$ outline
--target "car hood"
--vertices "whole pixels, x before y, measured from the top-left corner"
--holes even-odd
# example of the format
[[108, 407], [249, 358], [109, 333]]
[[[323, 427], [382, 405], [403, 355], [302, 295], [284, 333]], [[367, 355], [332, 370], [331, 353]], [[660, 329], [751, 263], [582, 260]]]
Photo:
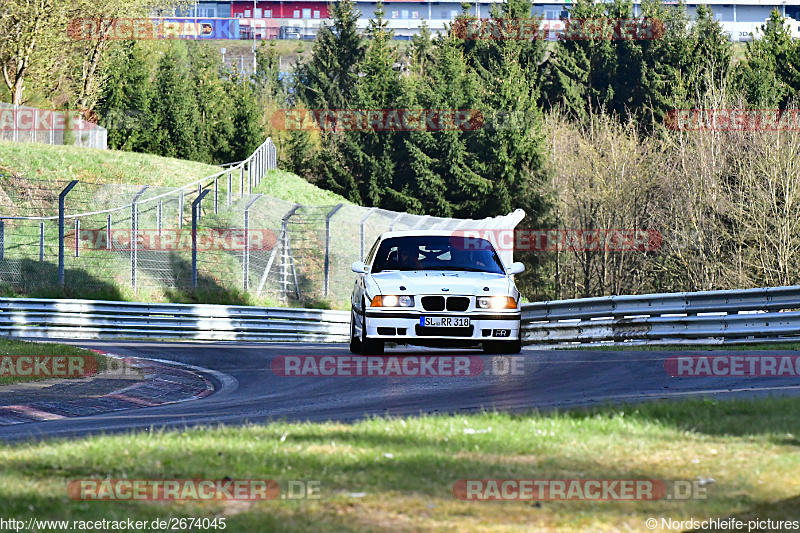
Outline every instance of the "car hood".
[[[373, 274], [372, 278], [382, 294], [431, 294], [454, 295], [510, 295], [511, 281], [506, 275], [480, 272], [439, 271], [394, 271]], [[406, 290], [400, 290], [400, 286], [404, 286]], [[488, 286], [488, 291], [483, 289]]]

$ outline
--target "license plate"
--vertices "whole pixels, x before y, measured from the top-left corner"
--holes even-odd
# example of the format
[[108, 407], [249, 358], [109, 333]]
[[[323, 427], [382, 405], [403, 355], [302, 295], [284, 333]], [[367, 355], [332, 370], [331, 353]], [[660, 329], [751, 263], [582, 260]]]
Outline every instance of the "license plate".
[[432, 317], [420, 317], [420, 325], [423, 327], [470, 327], [470, 319], [466, 317], [442, 317], [438, 316]]

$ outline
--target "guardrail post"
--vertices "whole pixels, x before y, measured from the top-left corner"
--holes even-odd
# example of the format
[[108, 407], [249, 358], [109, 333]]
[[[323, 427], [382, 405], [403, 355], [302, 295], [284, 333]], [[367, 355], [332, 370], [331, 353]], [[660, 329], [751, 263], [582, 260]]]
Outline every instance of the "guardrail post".
[[325, 224], [325, 246], [324, 269], [324, 287], [323, 296], [328, 297], [329, 287], [330, 254], [330, 221], [332, 217], [338, 210], [342, 208], [344, 204], [338, 204], [326, 215]]
[[365, 223], [368, 218], [378, 209], [375, 207], [370, 208], [360, 222], [360, 259], [363, 261], [365, 258]]
[[248, 202], [244, 209], [244, 244], [243, 267], [243, 290], [247, 293], [249, 281], [249, 259], [250, 251], [249, 228], [249, 210], [252, 206], [262, 195], [259, 194], [249, 202]]
[[[59, 194], [58, 232], [59, 230], [58, 273], [58, 282], [60, 286], [64, 287], [65, 251], [65, 231], [64, 227], [65, 221], [65, 199], [67, 195], [78, 182], [78, 180], [72, 180]], [[42, 221], [40, 228], [40, 261], [43, 261], [44, 224]], [[78, 234], [76, 230], [76, 249], [77, 251]]]
[[200, 217], [198, 213], [200, 205], [200, 203], [205, 195], [210, 192], [207, 190], [201, 192], [197, 198], [191, 203], [192, 213], [192, 225], [191, 229], [192, 241], [192, 255], [191, 264], [192, 286], [193, 290], [197, 288], [197, 223]]
[[138, 231], [138, 208], [137, 201], [148, 188], [148, 186], [144, 186], [134, 197], [131, 203], [131, 234], [129, 239], [131, 251], [131, 284], [134, 292], [138, 292], [137, 281], [137, 271], [138, 253], [137, 249]]

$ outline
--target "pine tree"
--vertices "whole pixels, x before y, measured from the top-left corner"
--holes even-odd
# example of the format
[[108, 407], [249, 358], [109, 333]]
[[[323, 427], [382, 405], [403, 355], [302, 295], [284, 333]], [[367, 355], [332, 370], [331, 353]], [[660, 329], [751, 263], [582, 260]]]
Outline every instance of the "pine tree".
[[[554, 50], [543, 66], [541, 78], [542, 88], [540, 103], [546, 108], [559, 107], [582, 122], [586, 120], [590, 110], [607, 109], [613, 107], [613, 81], [616, 75], [616, 52], [611, 42], [605, 39], [583, 39], [559, 38]], [[596, 19], [606, 17], [606, 10], [604, 4], [597, 4], [592, 0], [577, 0], [570, 12], [570, 20]]]
[[785, 21], [778, 11], [774, 10], [765, 24], [761, 26], [761, 36], [747, 43], [746, 48], [745, 60], [737, 65], [736, 69], [738, 82], [737, 86], [745, 95], [750, 106], [768, 108], [785, 107], [800, 90], [800, 66], [797, 62], [799, 46], [793, 42]]
[[233, 115], [236, 110], [222, 76], [221, 64], [215, 51], [204, 42], [187, 42], [191, 69], [191, 82], [193, 87], [198, 109], [201, 135], [198, 139], [196, 159], [210, 163], [224, 163], [240, 159], [230, 159], [231, 155], [230, 140], [234, 135]]
[[[480, 129], [474, 139], [470, 141], [470, 151], [476, 155], [477, 163], [472, 169], [492, 184], [489, 189], [470, 199], [464, 198], [464, 206], [471, 216], [489, 216], [509, 212], [518, 207], [525, 209], [534, 220], [538, 219], [543, 208], [538, 193], [544, 162], [544, 140], [541, 130], [543, 119], [538, 103], [540, 95], [537, 82], [539, 66], [544, 57], [544, 43], [540, 40], [495, 39], [477, 41], [467, 55], [468, 64], [472, 66], [480, 80], [480, 102], [489, 114], [497, 113], [512, 119], [504, 124]], [[508, 0], [492, 16], [496, 20], [529, 18], [532, 6], [529, 0]]]
[[414, 72], [418, 75], [424, 76], [432, 60], [433, 54], [434, 44], [431, 39], [431, 32], [425, 20], [423, 19], [418, 33], [412, 35], [411, 44], [410, 63]]
[[155, 134], [152, 138], [153, 143], [145, 148], [146, 152], [183, 159], [195, 160], [200, 153], [200, 140], [202, 136], [202, 130], [195, 92], [192, 83], [185, 43], [172, 41], [159, 62], [155, 83], [155, 91], [152, 108]]
[[636, 41], [641, 50], [644, 67], [641, 77], [638, 102], [633, 108], [633, 115], [639, 122], [642, 131], [652, 131], [659, 125], [663, 124], [668, 111], [681, 107], [684, 103], [683, 95], [684, 91], [682, 82], [684, 65], [688, 62], [690, 47], [688, 33], [688, 15], [682, 2], [675, 6], [665, 6], [658, 0], [646, 0], [641, 3], [642, 16], [653, 21], [660, 21], [664, 34], [659, 38]]
[[276, 41], [272, 40], [268, 41], [262, 41], [256, 51], [257, 72], [254, 76], [254, 82], [263, 99], [282, 105], [285, 101], [286, 95], [285, 87], [281, 78], [280, 65], [280, 57], [277, 51]]
[[246, 159], [264, 140], [263, 128], [261, 124], [262, 114], [255, 94], [248, 79], [243, 76], [233, 76], [229, 78], [226, 83], [227, 92], [231, 101], [233, 112], [231, 119], [232, 125], [232, 134], [228, 143], [229, 147], [228, 161], [238, 161]]
[[294, 87], [299, 103], [303, 103], [308, 109], [346, 109], [358, 78], [358, 69], [364, 55], [364, 46], [357, 29], [357, 22], [360, 14], [352, 0], [343, 0], [331, 4], [330, 12], [332, 26], [323, 25], [318, 32], [310, 60], [297, 64]]
[[714, 19], [713, 12], [706, 4], [698, 4], [696, 11], [695, 22], [689, 33], [689, 54], [683, 69], [687, 82], [687, 95], [696, 106], [711, 89], [722, 87], [727, 83], [732, 64], [732, 44], [729, 37], [724, 33], [719, 22]]
[[[416, 131], [410, 133], [405, 143], [409, 155], [406, 181], [408, 194], [419, 199], [421, 209], [424, 213], [440, 216], [470, 216], [475, 210], [475, 203], [483, 203], [491, 189], [491, 182], [476, 172], [477, 157], [470, 148], [470, 140], [476, 137], [475, 131], [445, 130], [439, 131]], [[415, 95], [414, 107], [432, 110], [477, 110], [480, 106], [480, 80], [473, 70], [468, 67], [462, 47], [462, 41], [451, 32], [446, 38], [438, 42], [426, 76], [420, 80]]]
[[[329, 188], [343, 190], [349, 198], [356, 198], [364, 205], [377, 206], [398, 210], [415, 209], [417, 202], [403, 191], [403, 184], [395, 179], [402, 174], [399, 167], [406, 158], [401, 155], [402, 140], [407, 134], [390, 131], [348, 131], [326, 136], [327, 150], [336, 149], [340, 155], [339, 160], [322, 161]], [[384, 18], [383, 3], [378, 3], [374, 18], [370, 21], [366, 34], [368, 45], [353, 93], [352, 104], [354, 109], [367, 110], [391, 110], [405, 107], [401, 98], [404, 93], [402, 80], [395, 66], [398, 62], [396, 51], [391, 45], [393, 34]]]
[[109, 148], [121, 150], [141, 151], [154, 142], [149, 137], [154, 134], [151, 107], [153, 95], [152, 68], [149, 61], [149, 55], [143, 43], [135, 41], [122, 42], [111, 60], [108, 70], [109, 74], [98, 104], [97, 111], [100, 118], [100, 125], [108, 129], [107, 141]]

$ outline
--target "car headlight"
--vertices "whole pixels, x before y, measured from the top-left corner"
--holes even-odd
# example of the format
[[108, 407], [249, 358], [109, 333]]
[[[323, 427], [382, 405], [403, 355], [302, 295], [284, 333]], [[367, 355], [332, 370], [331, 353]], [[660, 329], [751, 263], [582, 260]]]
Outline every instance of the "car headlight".
[[512, 297], [506, 296], [481, 296], [477, 298], [477, 307], [480, 309], [508, 309], [517, 308], [516, 300]]
[[371, 303], [371, 307], [414, 307], [414, 297], [407, 295], [391, 295], [381, 296], [379, 295], [374, 297]]

